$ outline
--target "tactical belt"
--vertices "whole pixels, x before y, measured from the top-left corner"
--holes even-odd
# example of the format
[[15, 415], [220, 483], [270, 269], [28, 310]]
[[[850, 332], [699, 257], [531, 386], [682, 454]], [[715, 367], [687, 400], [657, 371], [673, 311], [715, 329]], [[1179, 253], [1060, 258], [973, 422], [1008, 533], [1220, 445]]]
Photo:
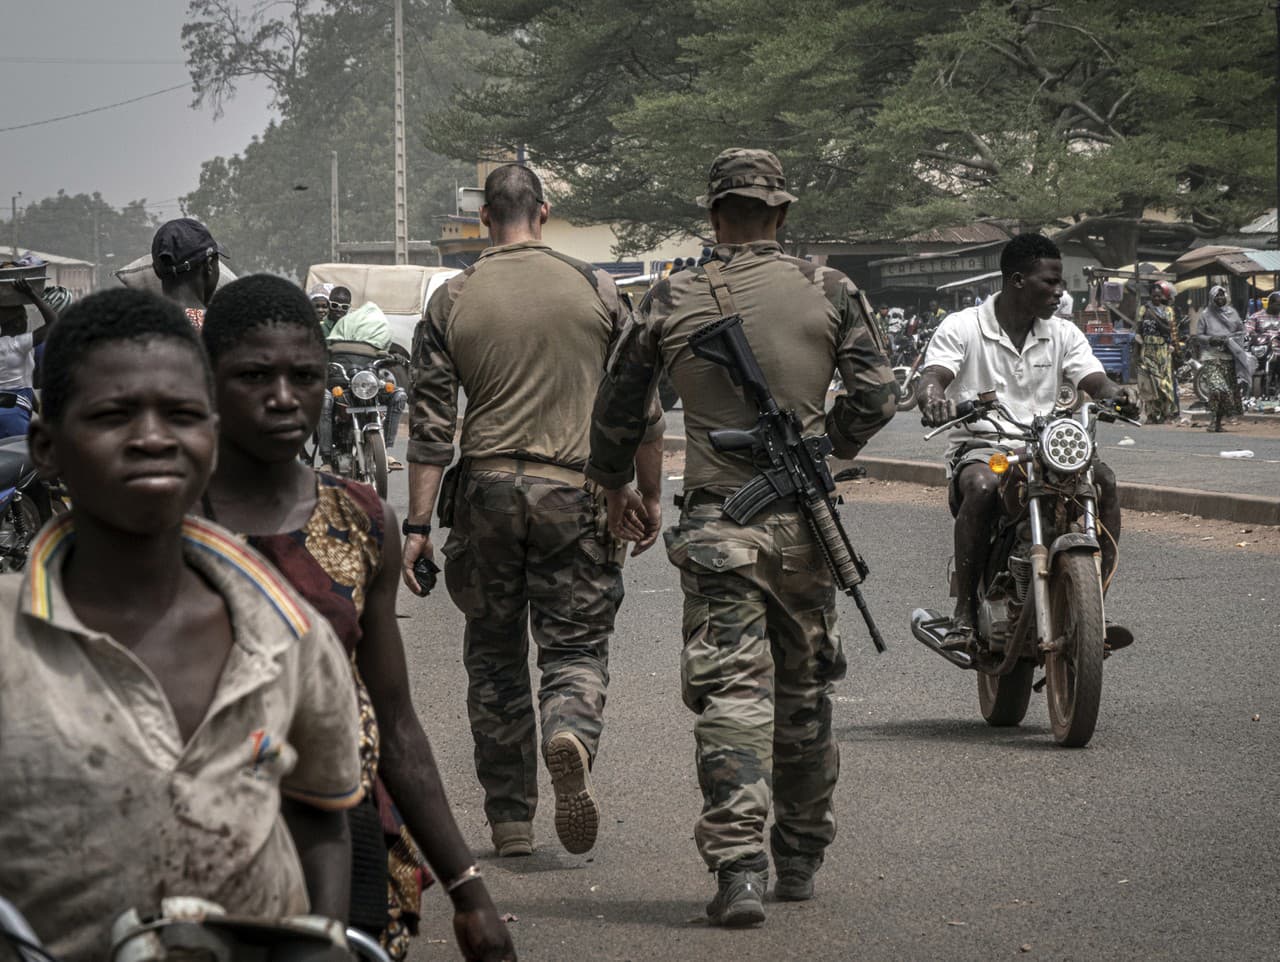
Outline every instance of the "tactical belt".
[[488, 471], [505, 473], [539, 479], [579, 488], [583, 487], [586, 480], [583, 471], [556, 464], [500, 456], [469, 460], [468, 467], [470, 471]]

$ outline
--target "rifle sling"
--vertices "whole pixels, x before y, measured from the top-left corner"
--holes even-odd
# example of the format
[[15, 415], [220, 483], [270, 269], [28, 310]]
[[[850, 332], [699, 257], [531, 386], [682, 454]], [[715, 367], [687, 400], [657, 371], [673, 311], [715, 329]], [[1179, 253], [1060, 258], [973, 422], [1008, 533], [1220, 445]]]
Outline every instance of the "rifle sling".
[[728, 286], [722, 274], [719, 262], [710, 259], [704, 266], [705, 272], [711, 287], [711, 291], [715, 299], [722, 316], [727, 316], [738, 313]]

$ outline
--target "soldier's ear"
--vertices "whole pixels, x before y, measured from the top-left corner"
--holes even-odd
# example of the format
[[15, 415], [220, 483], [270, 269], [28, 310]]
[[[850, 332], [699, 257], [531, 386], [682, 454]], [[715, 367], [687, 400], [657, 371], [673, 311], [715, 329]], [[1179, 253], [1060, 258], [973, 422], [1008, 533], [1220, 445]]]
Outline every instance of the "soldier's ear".
[[776, 229], [780, 230], [784, 227], [787, 217], [789, 209], [789, 204], [784, 204], [779, 207], [776, 223]]

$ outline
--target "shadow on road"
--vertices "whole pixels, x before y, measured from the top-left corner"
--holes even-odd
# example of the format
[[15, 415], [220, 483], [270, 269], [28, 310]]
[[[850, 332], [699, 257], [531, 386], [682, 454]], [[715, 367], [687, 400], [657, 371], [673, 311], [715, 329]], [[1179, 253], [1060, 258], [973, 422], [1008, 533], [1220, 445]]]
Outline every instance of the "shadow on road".
[[835, 733], [840, 742], [867, 742], [887, 738], [896, 739], [945, 741], [966, 744], [981, 743], [1032, 750], [1056, 747], [1047, 725], [1025, 725], [1003, 728], [992, 727], [980, 719], [969, 721], [947, 718], [943, 719], [912, 719], [852, 724], [836, 728]]

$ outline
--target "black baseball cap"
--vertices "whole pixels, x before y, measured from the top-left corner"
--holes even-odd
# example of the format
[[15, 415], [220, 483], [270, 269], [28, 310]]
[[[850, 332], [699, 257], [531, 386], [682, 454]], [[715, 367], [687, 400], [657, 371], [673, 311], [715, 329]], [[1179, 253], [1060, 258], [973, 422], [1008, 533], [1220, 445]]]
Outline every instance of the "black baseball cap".
[[191, 270], [215, 254], [225, 259], [229, 259], [225, 250], [214, 239], [204, 224], [192, 218], [181, 218], [166, 222], [157, 231], [153, 238], [152, 249], [153, 270], [160, 276], [176, 276]]

